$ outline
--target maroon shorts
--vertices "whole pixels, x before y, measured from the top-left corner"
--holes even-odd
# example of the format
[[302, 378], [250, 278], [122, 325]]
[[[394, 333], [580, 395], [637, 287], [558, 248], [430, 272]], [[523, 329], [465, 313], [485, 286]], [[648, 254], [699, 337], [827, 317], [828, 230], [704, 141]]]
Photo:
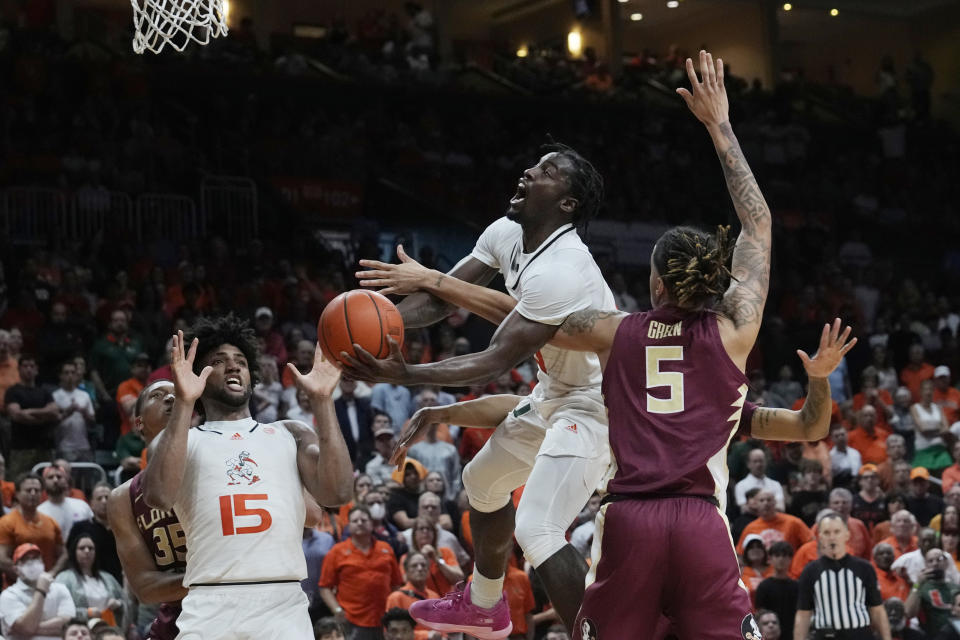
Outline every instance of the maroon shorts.
[[607, 504], [601, 532], [601, 554], [594, 583], [587, 590], [575, 625], [573, 640], [614, 640], [663, 637], [663, 615], [670, 621], [670, 632], [682, 640], [751, 640], [759, 635], [751, 613], [751, 604], [747, 590], [742, 586], [738, 562], [727, 524], [717, 507], [707, 500], [695, 497], [668, 497], [651, 499], [625, 499]]

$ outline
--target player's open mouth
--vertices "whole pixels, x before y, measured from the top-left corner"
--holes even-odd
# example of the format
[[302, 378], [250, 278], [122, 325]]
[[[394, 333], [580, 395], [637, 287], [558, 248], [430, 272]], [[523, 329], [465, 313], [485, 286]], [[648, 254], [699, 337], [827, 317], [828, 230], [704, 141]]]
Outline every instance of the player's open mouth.
[[243, 392], [243, 386], [238, 377], [230, 377], [226, 379], [225, 384], [226, 388], [232, 391], [239, 392]]
[[518, 187], [516, 193], [510, 201], [511, 204], [516, 204], [524, 200], [526, 195], [526, 189], [525, 185], [522, 180], [518, 183]]

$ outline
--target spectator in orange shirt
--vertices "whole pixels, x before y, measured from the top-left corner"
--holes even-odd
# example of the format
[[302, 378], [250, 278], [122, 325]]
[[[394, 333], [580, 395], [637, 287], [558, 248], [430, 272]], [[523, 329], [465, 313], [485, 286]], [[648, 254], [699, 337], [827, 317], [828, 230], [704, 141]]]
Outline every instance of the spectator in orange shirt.
[[767, 549], [775, 542], [783, 540], [788, 542], [795, 549], [813, 538], [811, 531], [799, 518], [776, 511], [775, 498], [773, 494], [767, 491], [761, 491], [757, 498], [759, 517], [748, 525], [741, 535], [741, 539], [737, 549], [738, 553], [743, 554], [743, 541], [751, 534], [759, 534]]
[[9, 576], [14, 576], [12, 557], [13, 550], [22, 543], [33, 543], [40, 548], [44, 562], [45, 570], [54, 575], [66, 565], [67, 556], [60, 528], [55, 520], [37, 511], [42, 492], [43, 482], [39, 475], [32, 473], [23, 473], [16, 480], [16, 489], [17, 505], [7, 514], [0, 518], [0, 569]]
[[940, 406], [946, 416], [947, 422], [951, 425], [960, 420], [960, 390], [950, 386], [951, 378], [951, 372], [948, 366], [940, 365], [935, 368], [934, 373], [934, 382], [933, 401]]
[[880, 479], [880, 485], [884, 492], [893, 490], [893, 467], [895, 463], [906, 459], [907, 451], [907, 445], [904, 436], [898, 433], [892, 433], [887, 438], [885, 443], [887, 455], [887, 460], [881, 463], [876, 465], [878, 474]]
[[861, 374], [861, 391], [852, 397], [852, 408], [858, 412], [863, 406], [870, 405], [876, 409], [879, 423], [885, 427], [889, 426], [889, 419], [892, 413], [893, 398], [888, 390], [878, 388], [877, 370], [873, 366], [867, 366]]
[[874, 546], [873, 553], [873, 564], [878, 580], [878, 585], [883, 599], [885, 600], [891, 597], [896, 597], [904, 600], [908, 597], [910, 590], [910, 585], [897, 573], [892, 570], [891, 566], [895, 558], [895, 551], [890, 544], [882, 542]]
[[[410, 605], [420, 600], [440, 598], [439, 594], [426, 586], [428, 575], [429, 560], [420, 552], [411, 552], [405, 558], [403, 566], [407, 582], [389, 595], [386, 601], [386, 606], [388, 610], [396, 607], [405, 610], [409, 610]], [[415, 629], [419, 631], [430, 631], [427, 627], [418, 624]]]
[[386, 600], [392, 590], [404, 583], [397, 562], [390, 545], [372, 537], [372, 523], [369, 512], [365, 506], [357, 506], [350, 512], [349, 519], [351, 534], [349, 539], [334, 545], [324, 560], [319, 582], [321, 598], [338, 620], [344, 624], [347, 635], [355, 640], [378, 640], [380, 636], [380, 619], [386, 608]]
[[910, 512], [905, 509], [903, 509], [893, 514], [891, 518], [891, 536], [881, 541], [891, 545], [897, 558], [906, 553], [916, 550], [918, 547], [918, 541], [917, 534], [918, 525], [916, 517]]
[[412, 530], [410, 547], [412, 552], [418, 552], [424, 555], [429, 563], [427, 586], [440, 594], [445, 594], [453, 590], [454, 585], [463, 579], [464, 575], [457, 559], [455, 551], [445, 546], [438, 546], [438, 527], [428, 516], [420, 516], [415, 518]]
[[768, 560], [768, 555], [761, 536], [757, 534], [750, 534], [743, 539], [743, 567], [741, 573], [741, 578], [748, 590], [753, 603], [756, 599], [756, 592], [759, 585], [764, 579], [771, 576], [774, 571]]
[[923, 381], [934, 378], [935, 368], [930, 364], [924, 361], [925, 352], [924, 347], [920, 344], [913, 344], [909, 350], [909, 361], [900, 374], [900, 381], [910, 390], [914, 403], [920, 400], [920, 386]]
[[365, 504], [363, 499], [367, 492], [371, 490], [374, 484], [370, 476], [366, 474], [361, 473], [355, 477], [353, 485], [353, 500], [340, 507], [337, 516], [338, 525], [342, 530], [348, 526], [349, 513], [356, 504]]
[[866, 405], [857, 414], [858, 427], [850, 431], [848, 435], [848, 445], [858, 450], [861, 455], [862, 463], [869, 463], [878, 464], [887, 459], [885, 440], [890, 435], [889, 431], [876, 427], [876, 411], [872, 406]]
[[134, 409], [140, 393], [145, 387], [151, 368], [149, 355], [141, 352], [134, 359], [130, 367], [131, 377], [118, 385], [116, 396], [116, 400], [121, 420], [120, 435], [124, 435], [130, 432], [134, 421]]

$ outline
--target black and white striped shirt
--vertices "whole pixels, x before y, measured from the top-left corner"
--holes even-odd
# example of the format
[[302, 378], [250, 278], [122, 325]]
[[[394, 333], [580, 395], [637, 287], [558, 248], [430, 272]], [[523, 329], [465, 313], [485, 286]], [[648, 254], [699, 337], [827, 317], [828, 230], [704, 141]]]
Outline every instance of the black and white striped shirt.
[[862, 629], [870, 626], [869, 608], [882, 604], [882, 599], [878, 588], [875, 570], [869, 562], [848, 554], [839, 560], [822, 557], [806, 566], [799, 579], [798, 610], [813, 610], [813, 628], [841, 630]]

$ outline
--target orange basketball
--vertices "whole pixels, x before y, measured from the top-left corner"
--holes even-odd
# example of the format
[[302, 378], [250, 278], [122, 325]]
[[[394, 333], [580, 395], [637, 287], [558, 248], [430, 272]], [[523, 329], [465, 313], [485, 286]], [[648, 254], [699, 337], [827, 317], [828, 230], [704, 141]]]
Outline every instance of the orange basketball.
[[357, 357], [352, 344], [357, 344], [376, 358], [383, 358], [389, 355], [390, 349], [386, 336], [392, 336], [402, 347], [404, 329], [401, 315], [394, 304], [384, 296], [378, 293], [361, 289], [357, 289], [340, 294], [327, 305], [321, 315], [318, 326], [318, 338], [325, 357], [339, 366], [341, 352]]

